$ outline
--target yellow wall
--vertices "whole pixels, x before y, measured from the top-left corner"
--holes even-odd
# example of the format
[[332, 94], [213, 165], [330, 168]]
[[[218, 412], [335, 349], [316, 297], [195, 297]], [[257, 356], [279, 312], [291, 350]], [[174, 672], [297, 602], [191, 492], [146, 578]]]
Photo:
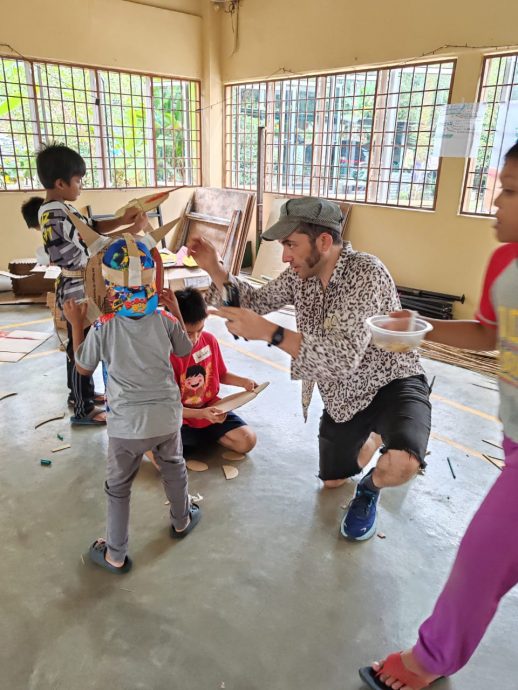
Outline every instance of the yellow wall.
[[[498, 0], [491, 5], [491, 17], [484, 3], [442, 0], [426, 4], [398, 0], [356, 5], [337, 0], [243, 0], [240, 12], [240, 48], [232, 57], [233, 37], [229, 15], [215, 12], [208, 0], [142, 0], [143, 4], [121, 0], [26, 0], [10, 7], [3, 17], [2, 39], [21, 53], [33, 57], [176, 75], [202, 79], [203, 184], [221, 184], [222, 156], [222, 83], [272, 76], [282, 68], [298, 73], [345, 69], [419, 57], [446, 44], [510, 46], [516, 39], [514, 28], [518, 23], [518, 5]], [[489, 252], [494, 246], [490, 220], [460, 216], [458, 211], [464, 166], [462, 159], [444, 159], [440, 178], [436, 211], [432, 213], [356, 204], [351, 217], [350, 238], [356, 247], [381, 256], [400, 284], [467, 295], [466, 305], [457, 309], [458, 316], [471, 315], [478, 298], [480, 279]], [[38, 243], [38, 236], [25, 228], [18, 209], [27, 193], [0, 193], [0, 267], [4, 268], [9, 259], [31, 255]], [[475, 98], [483, 50], [441, 49], [439, 55], [458, 57], [452, 102], [471, 101]], [[84, 192], [77, 205], [91, 204], [96, 212], [108, 212], [147, 190]], [[178, 193], [164, 208], [166, 220], [175, 214], [185, 193]], [[264, 215], [267, 219], [270, 199], [266, 196]]]
[[[184, 13], [187, 9], [199, 11], [201, 0], [169, 0], [163, 3], [171, 9], [162, 9], [119, 0], [25, 0], [16, 4], [12, 3], [2, 17], [1, 41], [9, 44], [21, 54], [36, 58], [158, 73], [201, 79], [203, 75], [202, 54], [202, 17]], [[33, 194], [44, 195], [42, 191], [29, 193], [15, 192], [0, 192], [0, 268], [5, 269], [10, 259], [32, 256], [36, 247], [41, 243], [37, 232], [27, 229], [18, 209], [24, 200]], [[145, 194], [148, 190], [104, 191], [84, 191], [76, 206], [91, 204], [95, 213], [111, 213], [132, 198]], [[186, 199], [186, 192], [178, 192], [163, 206], [165, 220], [171, 220], [180, 205], [180, 198]]]
[[[515, 42], [518, 19], [518, 4], [495, 0], [490, 7], [481, 2], [441, 0], [431, 3], [409, 3], [405, 0], [354, 4], [333, 0], [244, 0], [240, 12], [240, 50], [231, 57], [233, 38], [230, 22], [224, 17], [221, 38], [221, 69], [223, 82], [269, 77], [283, 68], [298, 73], [339, 70], [415, 58], [448, 44], [508, 46]], [[356, 248], [378, 255], [386, 264], [399, 284], [455, 294], [466, 294], [466, 304], [456, 306], [456, 316], [471, 317], [479, 296], [481, 277], [489, 254], [495, 246], [490, 220], [458, 215], [465, 160], [461, 159], [444, 159], [439, 184], [436, 211], [432, 213], [358, 204], [353, 207], [349, 227], [349, 237]], [[458, 56], [452, 102], [473, 101], [476, 97], [483, 50], [444, 49], [438, 52], [442, 56]], [[266, 194], [264, 218], [267, 218], [271, 199]]]

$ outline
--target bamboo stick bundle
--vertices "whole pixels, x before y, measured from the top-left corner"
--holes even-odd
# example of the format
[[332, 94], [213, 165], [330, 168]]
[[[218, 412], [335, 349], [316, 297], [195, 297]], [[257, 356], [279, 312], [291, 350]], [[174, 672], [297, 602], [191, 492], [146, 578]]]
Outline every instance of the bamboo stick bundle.
[[480, 373], [496, 377], [498, 373], [498, 351], [475, 351], [458, 348], [428, 341], [423, 341], [420, 348], [421, 354], [423, 357], [471, 370]]

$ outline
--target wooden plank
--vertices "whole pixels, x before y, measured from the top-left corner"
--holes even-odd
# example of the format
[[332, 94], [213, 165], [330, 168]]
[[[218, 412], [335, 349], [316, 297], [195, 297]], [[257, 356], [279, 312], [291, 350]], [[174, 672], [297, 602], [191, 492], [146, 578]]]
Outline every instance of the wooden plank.
[[232, 220], [228, 218], [222, 218], [191, 211], [191, 212], [186, 214], [186, 217], [190, 220], [196, 220], [200, 222], [208, 223], [227, 227]]

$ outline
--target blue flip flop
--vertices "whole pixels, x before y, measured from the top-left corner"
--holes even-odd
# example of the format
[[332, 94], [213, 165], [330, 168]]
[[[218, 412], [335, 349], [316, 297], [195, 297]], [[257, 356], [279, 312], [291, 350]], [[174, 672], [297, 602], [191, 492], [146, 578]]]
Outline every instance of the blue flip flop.
[[106, 420], [95, 420], [94, 417], [99, 414], [106, 411], [96, 407], [90, 411], [85, 417], [70, 416], [70, 422], [72, 426], [106, 426]]
[[126, 555], [124, 563], [121, 567], [116, 567], [108, 563], [105, 558], [106, 552], [106, 544], [104, 541], [97, 539], [92, 545], [89, 550], [89, 556], [91, 561], [95, 564], [105, 569], [109, 572], [116, 574], [124, 574], [129, 572], [132, 567], [132, 560]]
[[186, 537], [195, 527], [201, 519], [201, 511], [199, 507], [196, 503], [192, 502], [189, 512], [190, 517], [190, 521], [187, 527], [182, 531], [178, 532], [171, 524], [170, 533], [171, 538], [176, 539], [182, 539]]

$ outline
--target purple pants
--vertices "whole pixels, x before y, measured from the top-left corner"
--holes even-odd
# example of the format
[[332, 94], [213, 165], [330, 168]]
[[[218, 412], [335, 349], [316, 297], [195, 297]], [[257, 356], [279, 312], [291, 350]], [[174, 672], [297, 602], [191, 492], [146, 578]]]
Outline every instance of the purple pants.
[[451, 573], [430, 617], [420, 627], [418, 640], [413, 651], [416, 658], [429, 673], [448, 676], [456, 672], [466, 664], [474, 652], [496, 612], [500, 600], [518, 581], [518, 539], [516, 533], [518, 522], [518, 444], [505, 437], [503, 444], [506, 465], [472, 520], [463, 538]]

